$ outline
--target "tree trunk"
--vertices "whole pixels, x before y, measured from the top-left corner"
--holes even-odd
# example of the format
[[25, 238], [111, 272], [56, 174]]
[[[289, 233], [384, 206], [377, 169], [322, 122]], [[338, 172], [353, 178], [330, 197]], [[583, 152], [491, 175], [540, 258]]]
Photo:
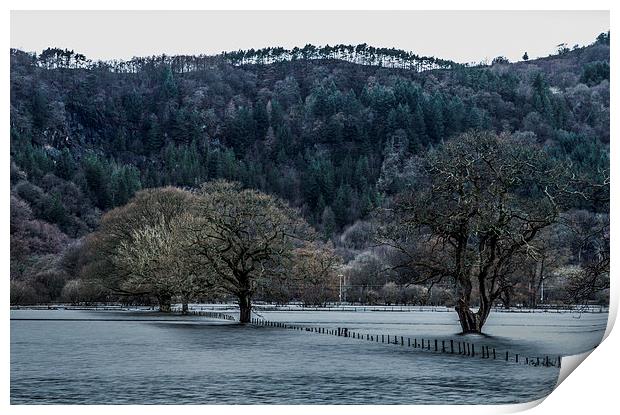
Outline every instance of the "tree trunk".
[[481, 305], [478, 312], [473, 312], [468, 305], [462, 300], [460, 300], [455, 308], [458, 315], [463, 334], [476, 333], [482, 333], [482, 328], [490, 312], [490, 308], [485, 305]]
[[239, 323], [249, 323], [251, 318], [251, 299], [249, 293], [243, 293], [239, 295], [239, 304], [240, 312]]
[[182, 315], [188, 315], [189, 313], [188, 303], [185, 300], [182, 304]]
[[159, 311], [167, 313], [171, 312], [171, 295], [167, 293], [160, 293], [157, 297], [159, 305]]

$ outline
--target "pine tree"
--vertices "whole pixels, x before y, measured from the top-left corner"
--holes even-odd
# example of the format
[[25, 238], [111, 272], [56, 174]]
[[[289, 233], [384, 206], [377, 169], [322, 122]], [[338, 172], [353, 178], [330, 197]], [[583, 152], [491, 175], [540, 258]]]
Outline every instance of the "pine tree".
[[69, 149], [67, 148], [63, 148], [57, 161], [55, 167], [55, 172], [57, 176], [62, 178], [70, 181], [77, 169], [77, 165]]

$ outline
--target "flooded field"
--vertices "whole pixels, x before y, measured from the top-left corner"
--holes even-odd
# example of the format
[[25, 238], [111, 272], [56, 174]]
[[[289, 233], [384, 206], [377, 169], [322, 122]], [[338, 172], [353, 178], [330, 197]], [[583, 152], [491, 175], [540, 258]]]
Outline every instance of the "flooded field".
[[[197, 317], [166, 316], [157, 313], [139, 312], [47, 310], [43, 311], [13, 310], [11, 316], [11, 404], [387, 404], [460, 403], [479, 404], [527, 402], [543, 397], [553, 389], [559, 372], [557, 367], [533, 367], [497, 361], [421, 352], [410, 348], [276, 328], [249, 326]], [[605, 329], [607, 314], [541, 314], [498, 314], [491, 316], [483, 343], [524, 353], [571, 354], [587, 350], [599, 343]], [[327, 327], [345, 327], [363, 333], [457, 339], [458, 325], [452, 313], [342, 312], [261, 312], [269, 320]]]

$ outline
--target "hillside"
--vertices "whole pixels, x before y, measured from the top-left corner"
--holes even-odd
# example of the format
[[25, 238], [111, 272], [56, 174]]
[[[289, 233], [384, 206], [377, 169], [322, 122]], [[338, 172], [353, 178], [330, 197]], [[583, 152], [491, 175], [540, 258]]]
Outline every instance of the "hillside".
[[547, 148], [550, 157], [569, 158], [584, 171], [594, 172], [609, 165], [609, 35], [601, 35], [594, 44], [545, 58], [511, 64], [501, 62], [488, 66], [418, 71], [331, 59], [274, 60], [270, 63], [234, 64], [216, 56], [194, 70], [179, 70], [165, 59], [143, 59], [135, 71], [116, 71], [113, 64], [77, 64], [85, 59], [82, 55], [52, 49], [38, 57], [18, 50], [11, 50], [11, 278], [35, 278], [33, 289], [48, 299], [56, 299], [79, 259], [75, 254], [80, 239], [97, 226], [101, 213], [127, 202], [138, 189], [168, 185], [191, 187], [215, 178], [225, 178], [281, 197], [300, 209], [303, 216], [327, 238], [335, 238], [353, 223], [364, 218], [387, 197], [400, 189], [398, 174], [405, 159], [454, 136], [473, 129], [530, 135]]

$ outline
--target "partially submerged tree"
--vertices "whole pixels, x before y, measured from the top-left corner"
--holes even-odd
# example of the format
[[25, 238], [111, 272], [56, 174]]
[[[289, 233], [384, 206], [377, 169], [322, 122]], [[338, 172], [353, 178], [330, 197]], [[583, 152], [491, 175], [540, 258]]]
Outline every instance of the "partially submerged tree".
[[[196, 266], [189, 253], [189, 248], [186, 235], [180, 224], [184, 222], [182, 214], [178, 219], [167, 222], [162, 216], [157, 223], [135, 229], [132, 233], [132, 240], [121, 240], [115, 259], [115, 263], [126, 272], [127, 278], [125, 285], [134, 289], [160, 293], [160, 295], [177, 296], [181, 299], [183, 314], [187, 314], [189, 301], [208, 292], [213, 286], [209, 278], [209, 270], [202, 267]], [[161, 311], [170, 311], [169, 304], [160, 304]]]
[[[85, 252], [85, 257], [81, 272], [83, 278], [95, 279], [112, 292], [122, 295], [152, 294], [157, 298], [161, 311], [169, 311], [173, 293], [169, 285], [137, 283], [135, 265], [119, 259], [119, 249], [123, 248], [129, 257], [128, 247], [134, 247], [137, 237], [142, 245], [135, 245], [136, 250], [146, 245], [147, 234], [161, 228], [171, 229], [181, 215], [189, 209], [192, 195], [188, 192], [172, 187], [153, 189], [138, 192], [128, 204], [110, 211], [103, 216], [99, 229], [87, 238]], [[155, 243], [152, 239], [149, 243]], [[140, 272], [145, 273], [144, 268]]]
[[192, 217], [184, 225], [189, 237], [192, 252], [198, 262], [212, 271], [222, 289], [237, 297], [240, 310], [240, 323], [249, 323], [251, 316], [252, 298], [260, 284], [269, 284], [273, 279], [282, 278], [291, 267], [291, 257], [293, 250], [300, 240], [310, 236], [310, 228], [299, 216], [297, 212], [280, 200], [255, 190], [243, 189], [239, 184], [221, 181], [204, 184], [199, 192]]
[[[456, 303], [455, 308], [464, 333], [480, 333], [493, 305], [511, 287], [512, 263], [521, 255], [537, 255], [533, 241], [541, 231], [555, 222], [561, 211], [562, 197], [566, 194], [565, 167], [553, 163], [537, 146], [504, 135], [498, 136], [492, 133], [469, 133], [451, 140], [428, 154], [425, 164], [419, 168], [412, 188], [398, 195], [384, 213], [384, 225], [379, 232], [379, 241], [399, 251], [403, 261], [394, 267], [407, 269], [413, 283], [436, 283], [448, 278], [455, 285]], [[471, 309], [477, 304], [471, 292], [476, 288], [478, 311]]]

